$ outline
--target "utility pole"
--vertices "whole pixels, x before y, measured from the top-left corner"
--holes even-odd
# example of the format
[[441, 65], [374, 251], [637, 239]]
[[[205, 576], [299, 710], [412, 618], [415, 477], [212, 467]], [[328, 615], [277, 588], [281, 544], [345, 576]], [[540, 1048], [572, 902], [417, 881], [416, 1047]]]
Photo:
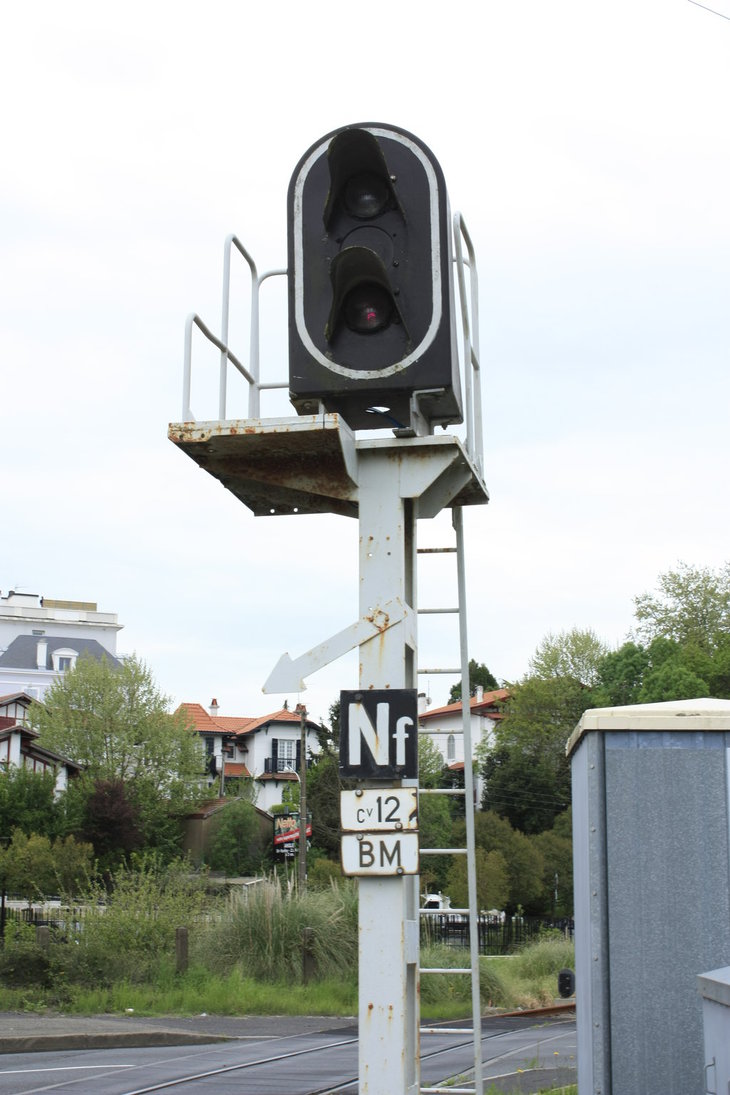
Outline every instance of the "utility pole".
[[307, 758], [306, 754], [307, 738], [307, 712], [305, 704], [299, 704], [300, 718], [300, 769], [299, 840], [298, 873], [298, 885], [301, 893], [306, 889], [307, 879], [307, 799], [306, 792]]

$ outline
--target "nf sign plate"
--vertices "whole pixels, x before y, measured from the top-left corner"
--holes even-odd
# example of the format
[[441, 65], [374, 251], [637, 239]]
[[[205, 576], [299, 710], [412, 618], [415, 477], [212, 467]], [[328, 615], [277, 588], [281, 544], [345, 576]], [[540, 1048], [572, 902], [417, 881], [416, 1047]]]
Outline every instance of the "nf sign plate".
[[417, 792], [415, 788], [396, 788], [386, 790], [366, 789], [341, 792], [341, 827], [345, 832], [380, 831], [412, 831], [418, 828]]
[[343, 776], [358, 779], [389, 779], [418, 778], [418, 715], [416, 689], [393, 690], [342, 691], [340, 695], [341, 704], [340, 725], [340, 771]]
[[342, 867], [344, 875], [353, 876], [393, 876], [419, 873], [419, 845], [417, 832], [389, 833], [366, 832], [368, 833], [343, 833], [341, 844]]

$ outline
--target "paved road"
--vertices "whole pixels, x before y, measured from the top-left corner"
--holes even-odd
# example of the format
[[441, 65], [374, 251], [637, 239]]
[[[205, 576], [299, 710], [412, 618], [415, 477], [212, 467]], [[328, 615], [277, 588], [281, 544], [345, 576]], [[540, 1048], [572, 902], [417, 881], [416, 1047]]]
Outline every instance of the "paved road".
[[[354, 1020], [260, 1018], [256, 1019], [136, 1020], [126, 1023], [121, 1016], [82, 1021], [60, 1016], [67, 1027], [32, 1031], [34, 1017], [20, 1017], [25, 1036], [13, 1031], [7, 1016], [0, 1016], [0, 1049], [12, 1047], [9, 1037], [34, 1037], [38, 1047], [42, 1037], [54, 1037], [57, 1048], [23, 1052], [4, 1052], [0, 1057], [0, 1095], [34, 1095], [41, 1092], [64, 1092], [70, 1095], [140, 1095], [170, 1088], [184, 1095], [310, 1095], [326, 1092], [357, 1092], [357, 1031]], [[553, 1074], [557, 1083], [574, 1079], [576, 1037], [574, 1017], [539, 1018], [527, 1017], [492, 1017], [483, 1023], [483, 1053], [486, 1081], [509, 1075], [505, 1090], [535, 1091], [542, 1084], [543, 1077], [535, 1069], [563, 1067]], [[432, 1085], [447, 1077], [468, 1073], [472, 1051], [468, 1037], [438, 1035], [424, 1037], [422, 1047], [422, 1083]], [[85, 1039], [106, 1038], [108, 1048], [79, 1048]], [[128, 1039], [146, 1040], [154, 1045], [130, 1046]], [[212, 1037], [224, 1035], [228, 1041], [210, 1042]], [[188, 1044], [202, 1036], [203, 1044]]]

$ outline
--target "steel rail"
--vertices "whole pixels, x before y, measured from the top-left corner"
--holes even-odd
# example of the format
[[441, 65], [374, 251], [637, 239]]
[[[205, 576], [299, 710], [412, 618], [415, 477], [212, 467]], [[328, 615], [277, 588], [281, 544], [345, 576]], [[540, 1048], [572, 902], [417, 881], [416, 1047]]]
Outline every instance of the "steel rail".
[[[358, 1038], [349, 1038], [335, 1041], [322, 1045], [257, 1059], [253, 1061], [245, 1062], [190, 1074], [173, 1079], [162, 1081], [156, 1084], [124, 1092], [122, 1095], [146, 1095], [223, 1075], [308, 1055], [357, 1043]], [[421, 1055], [424, 1060], [468, 1047], [472, 1042], [471, 1036], [467, 1040], [453, 1043]], [[337, 1088], [330, 1089], [332, 1093], [346, 1089], [359, 1081], [356, 1076], [343, 1081]], [[491, 1035], [482, 1035], [482, 1039], [499, 1037], [498, 1033]]]
[[233, 1065], [225, 1066], [165, 1081], [146, 1087], [123, 1093], [123, 1095], [148, 1095], [155, 1092], [220, 1075], [308, 1055], [343, 1046], [357, 1043], [359, 1038], [340, 1039], [327, 1044], [289, 1052]]

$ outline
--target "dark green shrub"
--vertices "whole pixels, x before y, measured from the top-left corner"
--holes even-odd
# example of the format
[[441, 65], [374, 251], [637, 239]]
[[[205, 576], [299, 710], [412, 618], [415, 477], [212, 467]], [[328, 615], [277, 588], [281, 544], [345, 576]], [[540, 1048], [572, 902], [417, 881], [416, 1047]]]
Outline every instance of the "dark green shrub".
[[47, 988], [51, 979], [51, 966], [50, 949], [39, 946], [36, 940], [36, 926], [10, 921], [5, 925], [4, 945], [0, 950], [0, 981], [10, 987], [42, 986]]

